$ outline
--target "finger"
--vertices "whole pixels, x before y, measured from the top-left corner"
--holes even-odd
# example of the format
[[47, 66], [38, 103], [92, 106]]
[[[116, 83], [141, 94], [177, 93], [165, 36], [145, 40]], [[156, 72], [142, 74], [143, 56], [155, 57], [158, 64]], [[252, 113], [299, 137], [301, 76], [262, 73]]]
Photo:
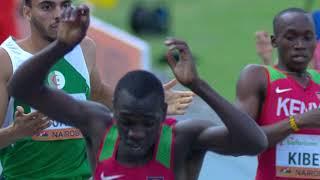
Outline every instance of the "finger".
[[67, 21], [68, 17], [68, 12], [70, 9], [70, 7], [68, 7], [64, 9], [61, 16], [61, 20], [63, 21]]
[[81, 23], [86, 27], [88, 27], [90, 22], [90, 11], [89, 7], [83, 4], [78, 7], [79, 11], [78, 11]]
[[192, 97], [196, 95], [196, 94], [191, 91], [173, 91], [171, 92], [175, 94], [173, 95], [176, 95], [180, 97]]
[[24, 113], [22, 118], [21, 116], [21, 120], [25, 120], [34, 121], [38, 119], [40, 119], [40, 117], [42, 114], [38, 112], [30, 112], [32, 113], [25, 114]]
[[265, 37], [269, 37], [269, 33], [265, 31], [261, 34]]
[[49, 126], [50, 128], [51, 122], [49, 121], [47, 121], [45, 122], [39, 125], [41, 126], [38, 127], [38, 131], [40, 131], [48, 128]]
[[18, 110], [15, 114], [15, 117], [20, 119], [16, 119], [18, 120], [34, 120], [39, 118], [38, 115], [39, 117], [39, 113], [37, 112], [33, 112], [26, 114], [25, 115], [23, 111], [18, 112]]
[[65, 20], [69, 21], [71, 16], [72, 12], [74, 9], [73, 7], [68, 7], [66, 10], [65, 16]]
[[265, 31], [258, 31], [254, 34], [257, 36], [266, 36], [264, 35], [269, 34]]
[[34, 117], [36, 117], [36, 121], [40, 121], [38, 122], [42, 121], [45, 122], [46, 121], [50, 121], [50, 118], [49, 117], [44, 115], [40, 113], [36, 116]]
[[70, 20], [73, 21], [79, 22], [80, 18], [80, 15], [79, 10], [80, 12], [79, 8], [76, 8], [72, 10], [70, 16]]
[[257, 32], [256, 35], [257, 42], [262, 42], [268, 38], [268, 33], [263, 31], [259, 32]]
[[168, 46], [173, 45], [183, 44], [186, 45], [186, 42], [184, 41], [173, 38], [168, 38], [170, 39], [165, 40], [165, 44]]
[[179, 103], [184, 104], [190, 104], [192, 102], [193, 98], [194, 97], [183, 97], [185, 98], [181, 98], [179, 101]]
[[175, 67], [177, 62], [176, 61], [172, 55], [172, 52], [170, 51], [168, 51], [167, 56], [167, 61], [168, 63], [172, 70], [173, 68], [174, 70], [174, 66]]
[[68, 8], [65, 8], [62, 13], [60, 18], [62, 19], [60, 20], [65, 20], [66, 16], [66, 12]]
[[183, 110], [179, 110], [175, 111], [176, 112], [172, 115], [183, 115], [187, 112]]
[[190, 104], [179, 104], [179, 106], [178, 104], [176, 108], [180, 111], [183, 111], [188, 108]]
[[49, 118], [45, 115], [41, 113], [38, 113], [37, 115], [39, 119], [46, 119]]
[[165, 84], [164, 85], [164, 89], [167, 90], [172, 88], [177, 84], [177, 80], [175, 78], [173, 79], [172, 80]]
[[48, 119], [38, 118], [36, 118], [36, 119], [32, 121], [28, 121], [28, 123], [29, 123], [31, 127], [39, 127], [44, 124], [46, 124], [50, 122]]
[[194, 92], [190, 91], [186, 92], [185, 92], [181, 95], [184, 97], [195, 97], [196, 95]]
[[44, 116], [40, 118], [45, 121], [49, 121], [51, 119], [47, 116]]
[[263, 33], [263, 31], [257, 31], [256, 33], [255, 31], [255, 36], [258, 37], [260, 37]]
[[15, 117], [20, 116], [22, 116], [24, 113], [24, 108], [21, 106], [17, 106], [15, 114]]
[[184, 55], [188, 50], [188, 46], [187, 48], [186, 44], [173, 44], [169, 46], [169, 50], [171, 51], [178, 50], [181, 54], [179, 55]]
[[90, 12], [90, 10], [88, 6], [83, 4], [82, 4], [78, 6], [78, 8], [80, 11], [79, 12], [81, 16], [88, 16]]
[[16, 110], [22, 113], [24, 113], [24, 108], [21, 106], [17, 106]]

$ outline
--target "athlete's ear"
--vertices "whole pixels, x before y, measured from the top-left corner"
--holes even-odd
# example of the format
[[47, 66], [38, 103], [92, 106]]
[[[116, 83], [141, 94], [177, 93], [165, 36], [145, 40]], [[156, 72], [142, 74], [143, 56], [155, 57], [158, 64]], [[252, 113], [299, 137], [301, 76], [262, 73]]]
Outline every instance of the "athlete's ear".
[[23, 5], [23, 11], [22, 9], [23, 13], [23, 15], [29, 22], [31, 19], [31, 7], [27, 6], [28, 5]]
[[271, 43], [273, 48], [277, 48], [278, 46], [277, 45], [277, 41], [275, 35], [271, 35], [270, 37], [271, 39]]

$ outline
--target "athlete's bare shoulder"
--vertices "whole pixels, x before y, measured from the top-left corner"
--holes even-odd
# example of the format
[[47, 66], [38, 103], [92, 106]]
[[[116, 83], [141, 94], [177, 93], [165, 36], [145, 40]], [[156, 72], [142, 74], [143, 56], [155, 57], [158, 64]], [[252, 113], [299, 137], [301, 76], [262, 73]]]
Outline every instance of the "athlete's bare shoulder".
[[252, 77], [255, 78], [259, 78], [261, 76], [265, 76], [265, 73], [267, 66], [263, 65], [255, 64], [250, 64], [246, 65], [243, 69], [242, 68], [241, 75], [243, 74], [254, 75], [258, 75], [258, 77]]
[[13, 70], [12, 65], [9, 54], [7, 52], [4, 48], [0, 47], [0, 78], [1, 82], [3, 80], [8, 81], [10, 78], [12, 74]]
[[84, 54], [85, 60], [88, 67], [89, 72], [91, 72], [95, 65], [96, 57], [96, 45], [94, 41], [90, 38], [89, 37], [85, 37], [80, 44], [81, 47]]
[[86, 36], [81, 42], [80, 44], [82, 48], [95, 48], [95, 46], [96, 46], [94, 41], [90, 37]]
[[237, 85], [237, 89], [243, 87], [256, 87], [259, 89], [263, 89], [266, 87], [267, 83], [267, 76], [266, 72], [267, 70], [267, 66], [254, 64], [250, 64], [248, 65], [242, 69], [241, 73], [240, 73]]

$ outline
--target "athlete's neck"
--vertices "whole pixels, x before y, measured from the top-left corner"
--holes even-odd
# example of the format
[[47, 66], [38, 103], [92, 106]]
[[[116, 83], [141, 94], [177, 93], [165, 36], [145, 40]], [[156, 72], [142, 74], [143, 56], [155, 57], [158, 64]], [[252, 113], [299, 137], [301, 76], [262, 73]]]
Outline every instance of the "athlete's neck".
[[26, 39], [19, 41], [19, 43], [18, 43], [21, 47], [23, 49], [28, 52], [32, 54], [34, 54], [40, 51], [44, 48], [48, 46], [51, 42], [40, 37], [36, 35], [32, 34], [31, 35], [26, 38]]
[[285, 66], [281, 66], [279, 63], [276, 67], [280, 70], [286, 74], [288, 75], [286, 76], [290, 76], [297, 81], [299, 85], [300, 84], [303, 88], [305, 88], [309, 85], [310, 79], [310, 75], [305, 68], [303, 71], [293, 71], [289, 69]]
[[278, 65], [276, 65], [277, 68], [283, 72], [289, 75], [299, 78], [304, 78], [309, 76], [308, 71], [307, 73], [306, 69], [300, 70], [302, 71], [297, 71], [291, 70], [287, 67], [286, 66], [281, 64], [280, 62]]
[[123, 151], [121, 147], [121, 143], [120, 141], [119, 146], [116, 155], [116, 159], [119, 163], [124, 165], [126, 166], [133, 167], [142, 166], [146, 164], [150, 161], [152, 160], [153, 156], [153, 152], [154, 148], [151, 148], [149, 152], [146, 155], [142, 156], [134, 156], [129, 152], [124, 150]]

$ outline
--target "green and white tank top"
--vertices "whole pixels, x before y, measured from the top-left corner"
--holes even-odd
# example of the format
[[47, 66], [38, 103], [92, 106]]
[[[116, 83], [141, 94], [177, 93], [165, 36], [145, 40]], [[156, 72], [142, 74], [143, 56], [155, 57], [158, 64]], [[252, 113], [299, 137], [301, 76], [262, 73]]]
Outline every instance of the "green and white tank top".
[[[75, 128], [54, 121], [52, 126], [33, 137], [24, 138], [5, 148], [0, 150], [0, 157], [3, 168], [3, 174], [7, 180], [16, 179], [68, 179], [72, 180], [81, 179], [87, 179], [90, 175], [90, 167], [87, 159], [86, 152], [85, 143], [79, 130]], [[47, 76], [45, 83], [51, 87], [60, 89], [79, 100], [88, 100], [90, 92], [90, 83], [89, 74], [84, 57], [83, 53], [80, 46], [76, 46], [73, 50], [58, 61], [51, 69]], [[25, 51], [10, 37], [1, 45], [9, 55], [12, 63], [13, 73], [25, 61], [33, 55]], [[17, 106], [23, 106], [26, 112], [35, 111], [27, 105], [17, 99], [10, 98], [10, 99], [4, 127], [13, 122], [14, 116], [14, 112]]]
[[[52, 67], [46, 79], [46, 84], [53, 88], [61, 89], [76, 99], [81, 100], [87, 100], [89, 96], [90, 92], [90, 82], [89, 75], [84, 57], [80, 46], [76, 46], [73, 51], [67, 54]], [[82, 138], [81, 134], [78, 130], [71, 127], [58, 122], [54, 121], [50, 127], [39, 134], [33, 137], [36, 140], [58, 140], [67, 139]], [[1, 46], [6, 50], [10, 57], [12, 63], [13, 71], [14, 73], [20, 65], [25, 61], [33, 55], [29, 53], [20, 48], [16, 42], [10, 37]], [[10, 124], [13, 118], [14, 113], [16, 106], [23, 106], [26, 112], [35, 111], [27, 105], [17, 99], [11, 98], [8, 109], [7, 117], [6, 121], [6, 125]]]

